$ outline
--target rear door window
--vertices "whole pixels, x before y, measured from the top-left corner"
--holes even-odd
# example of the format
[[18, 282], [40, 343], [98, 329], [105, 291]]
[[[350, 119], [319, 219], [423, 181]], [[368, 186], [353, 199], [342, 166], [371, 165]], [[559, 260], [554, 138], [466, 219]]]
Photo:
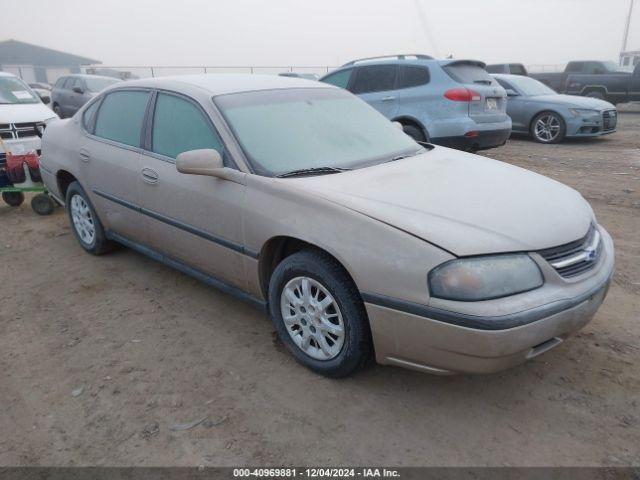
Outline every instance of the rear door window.
[[142, 129], [149, 96], [149, 91], [116, 91], [106, 95], [100, 106], [95, 123], [95, 135], [110, 140], [139, 148]]
[[584, 69], [584, 62], [570, 62], [567, 66], [566, 71], [569, 72], [573, 73], [582, 72]]
[[490, 76], [488, 72], [485, 69], [478, 65], [470, 63], [455, 63], [442, 67], [450, 77], [457, 82], [463, 84], [476, 84], [495, 85], [496, 83], [494, 78]]
[[410, 88], [428, 84], [430, 80], [430, 73], [427, 67], [406, 65], [401, 67], [400, 79], [398, 88]]
[[346, 89], [349, 83], [351, 76], [353, 72], [353, 69], [349, 69], [334, 73], [322, 79], [322, 82], [326, 83], [342, 88]]
[[360, 94], [392, 90], [396, 89], [398, 73], [398, 69], [397, 65], [373, 65], [358, 68], [356, 74], [353, 84], [349, 89], [353, 94]]
[[154, 115], [152, 138], [152, 151], [171, 158], [176, 158], [178, 154], [191, 150], [202, 149], [216, 149], [222, 156], [223, 152], [222, 143], [211, 124], [200, 109], [190, 101], [175, 95], [160, 93], [157, 97]]

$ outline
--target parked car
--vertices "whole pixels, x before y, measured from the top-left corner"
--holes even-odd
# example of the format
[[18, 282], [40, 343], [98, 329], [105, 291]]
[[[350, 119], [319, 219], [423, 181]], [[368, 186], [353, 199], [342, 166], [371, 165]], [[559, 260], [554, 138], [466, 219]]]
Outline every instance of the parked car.
[[317, 81], [319, 79], [319, 75], [312, 73], [306, 73], [288, 72], [284, 72], [279, 74], [280, 76], [296, 78], [302, 78], [304, 79]]
[[[45, 106], [38, 96], [23, 80], [9, 73], [0, 72], [0, 135], [6, 148], [15, 153], [28, 152], [35, 149], [40, 154], [41, 140], [41, 131], [47, 122], [57, 117], [51, 110]], [[0, 168], [4, 167], [6, 156], [5, 151], [0, 147]]]
[[44, 133], [43, 176], [51, 194], [66, 204], [72, 229], [81, 247], [91, 254], [108, 253], [116, 241], [269, 311], [280, 339], [298, 361], [318, 373], [335, 377], [350, 374], [375, 354], [377, 361], [433, 373], [492, 372], [518, 364], [555, 347], [590, 320], [606, 295], [614, 265], [613, 242], [579, 192], [550, 179], [503, 162], [432, 145], [420, 146], [367, 104], [345, 90], [318, 82], [267, 75], [199, 75], [133, 81], [113, 86], [83, 107], [75, 119], [52, 123]]
[[603, 100], [591, 98], [559, 94], [539, 81], [532, 78], [513, 75], [493, 75], [506, 91], [508, 96], [507, 111], [513, 122], [513, 132], [526, 133], [540, 143], [557, 143], [568, 137], [592, 137], [610, 134], [616, 131], [617, 113], [615, 106]]
[[486, 68], [487, 72], [491, 73], [510, 74], [517, 75], [528, 76], [528, 72], [526, 68], [523, 64], [519, 63], [507, 63], [505, 64], [495, 64], [487, 65]]
[[32, 91], [33, 91], [38, 95], [42, 102], [46, 105], [50, 104], [51, 87], [47, 84], [43, 83], [32, 83], [28, 84]]
[[606, 100], [614, 104], [640, 100], [640, 67], [636, 66], [634, 72], [628, 72], [614, 62], [608, 61], [585, 61], [583, 62], [569, 62], [564, 72], [554, 73], [544, 73], [530, 74], [530, 76], [546, 84], [557, 92], [590, 97]]
[[436, 60], [424, 55], [397, 55], [399, 56], [357, 60], [351, 62], [319, 79], [323, 82], [344, 88], [357, 95], [390, 119], [403, 125], [404, 131], [415, 140], [472, 151], [504, 145], [511, 132], [511, 121], [506, 112], [506, 94], [496, 81], [484, 70], [485, 64], [474, 60]]
[[93, 75], [76, 74], [59, 77], [51, 92], [52, 108], [61, 119], [75, 115], [76, 111], [103, 89], [120, 81], [120, 80], [108, 77]]

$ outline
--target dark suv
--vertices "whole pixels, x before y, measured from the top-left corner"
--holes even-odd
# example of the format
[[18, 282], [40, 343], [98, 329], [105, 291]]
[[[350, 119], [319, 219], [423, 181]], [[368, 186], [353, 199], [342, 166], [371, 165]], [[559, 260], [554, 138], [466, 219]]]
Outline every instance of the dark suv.
[[76, 112], [81, 107], [103, 89], [115, 83], [121, 81], [113, 78], [93, 75], [74, 74], [60, 77], [54, 86], [51, 93], [51, 105], [56, 114], [61, 118], [73, 116]]

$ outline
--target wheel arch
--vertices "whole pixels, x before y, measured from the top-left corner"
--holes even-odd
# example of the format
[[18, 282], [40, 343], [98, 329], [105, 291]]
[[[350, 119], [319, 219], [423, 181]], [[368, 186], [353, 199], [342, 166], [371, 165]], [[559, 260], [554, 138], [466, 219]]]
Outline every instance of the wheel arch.
[[269, 283], [272, 275], [279, 263], [289, 256], [300, 251], [307, 249], [315, 250], [323, 253], [329, 256], [342, 267], [359, 292], [356, 281], [344, 262], [331, 252], [308, 241], [292, 236], [283, 235], [273, 237], [266, 241], [262, 247], [259, 254], [259, 264], [258, 268], [260, 287], [265, 299], [268, 298]]
[[565, 126], [566, 128], [566, 123], [567, 123], [563, 115], [559, 112], [553, 109], [549, 108], [544, 108], [532, 115], [530, 120], [529, 123], [529, 130], [530, 134], [534, 123], [534, 122], [541, 114], [546, 113], [551, 113], [557, 115]]
[[421, 121], [412, 116], [406, 115], [400, 115], [402, 116], [395, 117], [392, 121], [401, 123], [403, 125], [410, 125], [414, 126], [418, 128], [422, 131], [428, 141], [430, 137], [428, 130]]
[[62, 169], [56, 173], [56, 179], [59, 193], [62, 200], [66, 201], [66, 195], [70, 184], [74, 182], [79, 180], [70, 172], [66, 170]]

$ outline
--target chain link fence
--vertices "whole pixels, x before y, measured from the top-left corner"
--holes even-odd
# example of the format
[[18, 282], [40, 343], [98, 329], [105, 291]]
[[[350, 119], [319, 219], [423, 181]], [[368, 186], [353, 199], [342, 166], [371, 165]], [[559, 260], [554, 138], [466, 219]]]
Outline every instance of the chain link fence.
[[265, 74], [275, 75], [283, 73], [294, 73], [321, 76], [336, 68], [332, 66], [131, 66], [103, 65], [81, 66], [43, 66], [21, 65], [0, 65], [0, 71], [5, 71], [20, 77], [28, 83], [43, 82], [54, 84], [59, 77], [74, 73], [83, 73], [108, 76], [125, 80], [132, 79], [168, 76], [196, 74], [234, 73]]

